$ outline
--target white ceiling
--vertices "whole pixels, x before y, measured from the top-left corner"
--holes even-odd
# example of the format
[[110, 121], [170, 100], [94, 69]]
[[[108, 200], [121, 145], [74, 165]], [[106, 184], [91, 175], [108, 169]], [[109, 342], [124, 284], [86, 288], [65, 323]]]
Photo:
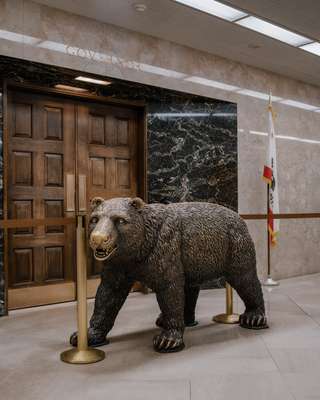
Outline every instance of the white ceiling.
[[[320, 57], [282, 43], [236, 25], [184, 6], [171, 0], [89, 0], [36, 0], [40, 3], [105, 22], [188, 46], [271, 71], [320, 86]], [[304, 35], [320, 41], [320, 0], [225, 0], [224, 2], [243, 9], [252, 14], [263, 17]], [[147, 4], [147, 10], [141, 14], [135, 11], [133, 4], [137, 2]]]

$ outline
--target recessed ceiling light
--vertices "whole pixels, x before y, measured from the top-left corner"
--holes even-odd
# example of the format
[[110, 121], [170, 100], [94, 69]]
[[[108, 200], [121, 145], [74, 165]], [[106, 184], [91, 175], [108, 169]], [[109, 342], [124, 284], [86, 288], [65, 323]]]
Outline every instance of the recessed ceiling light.
[[147, 9], [147, 5], [143, 3], [137, 3], [133, 4], [134, 9], [138, 12], [143, 12]]
[[96, 79], [88, 77], [83, 76], [79, 76], [74, 79], [76, 80], [91, 83], [95, 84], [104, 85], [110, 85], [111, 83], [111, 82], [103, 80]]
[[235, 21], [248, 15], [241, 11], [232, 7], [226, 5], [214, 0], [174, 0], [177, 2], [212, 15], [216, 16], [229, 21]]
[[61, 90], [65, 90], [77, 92], [88, 92], [88, 90], [83, 88], [76, 87], [62, 84], [56, 84], [54, 87]]
[[318, 42], [314, 42], [301, 46], [300, 48], [304, 50], [314, 54], [320, 56], [320, 43]]
[[312, 41], [309, 38], [299, 35], [293, 32], [258, 18], [251, 16], [249, 16], [236, 22], [236, 24], [240, 25], [249, 29], [251, 29], [265, 35], [286, 43], [296, 47], [304, 45]]

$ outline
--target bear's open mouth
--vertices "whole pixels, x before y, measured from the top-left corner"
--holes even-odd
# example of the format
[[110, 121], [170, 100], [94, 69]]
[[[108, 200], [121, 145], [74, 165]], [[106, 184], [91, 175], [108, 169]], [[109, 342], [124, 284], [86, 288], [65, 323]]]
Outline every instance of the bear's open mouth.
[[104, 261], [108, 259], [115, 251], [117, 248], [117, 246], [116, 246], [112, 248], [113, 249], [108, 250], [100, 248], [95, 249], [94, 253], [94, 257], [99, 261]]

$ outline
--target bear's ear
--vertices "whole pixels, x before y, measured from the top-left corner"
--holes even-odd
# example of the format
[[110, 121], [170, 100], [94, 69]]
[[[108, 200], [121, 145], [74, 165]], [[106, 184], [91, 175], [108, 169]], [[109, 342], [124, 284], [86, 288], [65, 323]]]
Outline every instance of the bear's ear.
[[133, 207], [138, 210], [141, 210], [144, 206], [145, 205], [144, 201], [140, 198], [137, 197], [132, 199], [131, 198], [130, 205]]
[[91, 200], [90, 204], [91, 210], [92, 211], [104, 202], [104, 199], [100, 197], [95, 197]]

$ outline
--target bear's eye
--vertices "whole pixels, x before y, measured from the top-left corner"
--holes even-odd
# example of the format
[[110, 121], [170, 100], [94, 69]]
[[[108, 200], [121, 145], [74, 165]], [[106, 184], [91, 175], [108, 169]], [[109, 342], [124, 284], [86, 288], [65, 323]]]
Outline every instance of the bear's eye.
[[91, 224], [96, 224], [98, 222], [98, 218], [96, 217], [92, 217], [90, 221]]
[[120, 218], [117, 220], [118, 224], [122, 225], [127, 223], [127, 221], [125, 220], [126, 219]]

